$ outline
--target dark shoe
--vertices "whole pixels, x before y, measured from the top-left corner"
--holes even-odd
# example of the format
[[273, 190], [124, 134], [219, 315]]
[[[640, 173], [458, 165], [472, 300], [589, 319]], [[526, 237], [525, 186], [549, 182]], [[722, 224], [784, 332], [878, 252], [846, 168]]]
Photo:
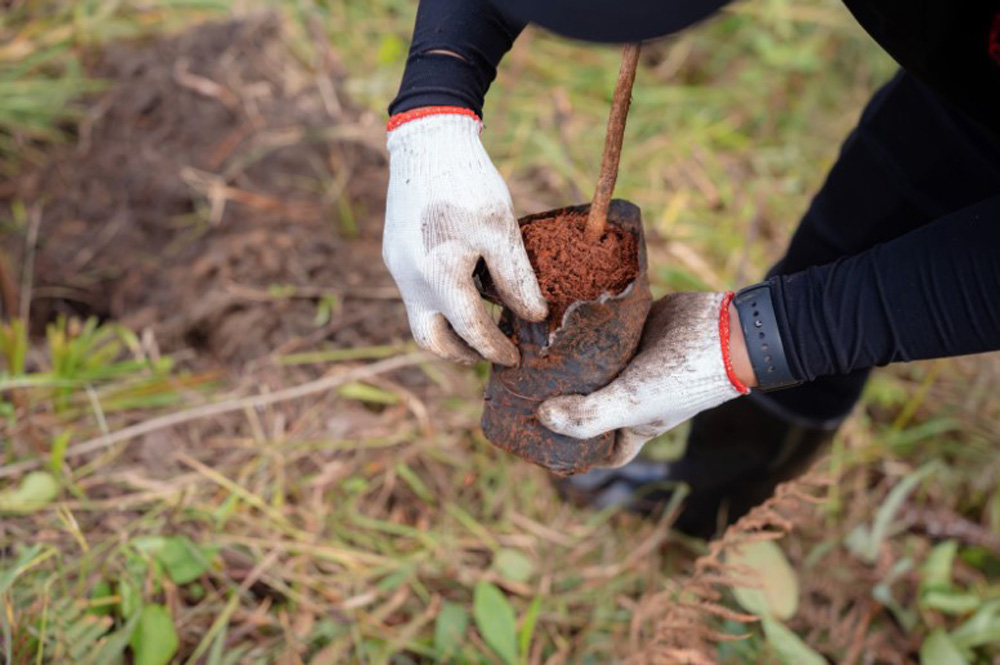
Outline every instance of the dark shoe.
[[754, 393], [702, 413], [693, 419], [684, 458], [673, 462], [654, 462], [640, 458], [620, 469], [598, 470], [555, 481], [560, 494], [575, 503], [600, 508], [618, 506], [645, 514], [652, 514], [666, 506], [680, 482], [691, 488], [674, 528], [691, 535], [708, 538], [743, 516], [752, 508], [770, 497], [778, 484], [803, 472], [833, 436], [842, 419], [826, 422], [810, 422], [786, 411], [762, 394]]

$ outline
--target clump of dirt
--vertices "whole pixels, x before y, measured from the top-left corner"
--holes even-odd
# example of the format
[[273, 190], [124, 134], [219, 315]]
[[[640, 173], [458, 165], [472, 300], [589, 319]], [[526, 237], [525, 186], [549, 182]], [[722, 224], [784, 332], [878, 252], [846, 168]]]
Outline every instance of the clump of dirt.
[[379, 241], [387, 177], [381, 119], [351, 105], [341, 92], [337, 58], [318, 44], [316, 62], [304, 64], [290, 52], [278, 21], [271, 16], [199, 26], [175, 37], [110, 45], [89, 64], [90, 75], [110, 83], [79, 128], [77, 144], [53, 149], [50, 161], [0, 193], [0, 210], [22, 201], [38, 211], [37, 246], [30, 247], [28, 232], [1, 239], [9, 256], [35, 266], [31, 310], [36, 334], [59, 313], [118, 320], [136, 329], [150, 328], [165, 349], [193, 348], [199, 356], [234, 365], [277, 352], [329, 346], [385, 344], [409, 339], [405, 312], [380, 257]]
[[610, 225], [598, 243], [589, 242], [585, 237], [586, 215], [574, 214], [535, 221], [521, 228], [527, 253], [537, 276], [542, 293], [550, 307], [549, 324], [553, 330], [560, 325], [565, 312], [573, 302], [594, 300], [605, 294], [617, 295], [635, 279], [639, 271], [636, 237]]

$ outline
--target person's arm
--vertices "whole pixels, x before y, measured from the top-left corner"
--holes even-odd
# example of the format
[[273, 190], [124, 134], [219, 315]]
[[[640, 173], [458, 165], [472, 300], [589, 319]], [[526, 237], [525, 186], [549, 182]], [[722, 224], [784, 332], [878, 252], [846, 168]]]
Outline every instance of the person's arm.
[[487, 0], [422, 0], [419, 6], [409, 54], [398, 94], [389, 107], [390, 116], [423, 107], [450, 106], [470, 109], [481, 118], [485, 96], [496, 75], [498, 65], [525, 25], [505, 16]]
[[792, 373], [801, 381], [896, 362], [964, 355], [1000, 349], [1000, 194], [852, 257], [787, 276], [770, 278], [777, 318]]
[[[721, 294], [670, 294], [654, 304], [637, 356], [614, 382], [591, 395], [555, 397], [541, 404], [538, 417], [552, 430], [579, 439], [618, 429], [615, 453], [606, 466], [619, 466], [633, 459], [648, 440], [703, 411], [740, 395], [755, 385], [768, 386], [765, 366], [773, 365], [798, 382], [899, 361], [937, 358], [1000, 350], [1000, 194], [849, 258], [767, 281], [774, 310], [766, 311], [763, 297], [736, 326], [728, 297]], [[747, 346], [766, 343], [754, 337], [769, 329], [769, 320], [775, 320], [780, 344], [768, 337], [766, 350], [757, 356], [768, 363], [751, 366], [744, 354]]]
[[483, 357], [500, 364], [513, 365], [519, 360], [517, 348], [498, 328], [476, 289], [472, 274], [479, 260], [484, 260], [504, 302], [523, 319], [543, 320], [548, 312], [523, 244], [508, 188], [480, 142], [482, 103], [501, 59], [523, 26], [504, 17], [486, 0], [423, 0], [420, 5], [410, 54], [398, 96], [390, 106], [387, 145], [390, 157], [390, 173], [383, 238], [383, 258], [401, 293], [414, 338], [421, 347], [456, 362], [473, 362]]

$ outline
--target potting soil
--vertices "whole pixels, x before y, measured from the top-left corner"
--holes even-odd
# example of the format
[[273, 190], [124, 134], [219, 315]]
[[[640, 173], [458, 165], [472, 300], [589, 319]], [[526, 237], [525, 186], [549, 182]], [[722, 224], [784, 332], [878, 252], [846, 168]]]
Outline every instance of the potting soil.
[[585, 238], [586, 214], [573, 214], [535, 221], [521, 228], [528, 256], [537, 276], [542, 293], [550, 307], [549, 322], [552, 329], [558, 327], [567, 308], [576, 301], [595, 300], [605, 293], [616, 295], [635, 279], [639, 271], [635, 236], [609, 225], [598, 243], [592, 243]]

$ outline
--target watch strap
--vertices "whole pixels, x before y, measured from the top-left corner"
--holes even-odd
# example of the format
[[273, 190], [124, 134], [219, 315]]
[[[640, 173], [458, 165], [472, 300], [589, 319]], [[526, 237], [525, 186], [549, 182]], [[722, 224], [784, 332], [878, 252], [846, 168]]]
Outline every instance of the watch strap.
[[758, 383], [757, 389], [767, 391], [790, 387], [801, 383], [792, 373], [788, 362], [774, 310], [770, 286], [766, 281], [740, 290], [733, 299], [743, 333], [749, 358]]

